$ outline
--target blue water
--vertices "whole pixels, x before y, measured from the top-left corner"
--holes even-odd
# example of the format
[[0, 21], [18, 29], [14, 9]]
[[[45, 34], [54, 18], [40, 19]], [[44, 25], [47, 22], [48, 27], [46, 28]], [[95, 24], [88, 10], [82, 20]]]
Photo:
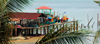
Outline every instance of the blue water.
[[87, 13], [89, 17], [89, 21], [93, 16], [93, 19], [91, 23], [90, 22], [90, 27], [93, 23], [94, 22], [95, 22], [94, 27], [93, 31], [94, 29], [96, 32], [97, 28], [97, 13], [99, 13], [100, 15], [100, 6], [97, 6], [99, 5], [92, 0], [34, 0], [34, 2], [30, 2], [30, 3], [27, 7], [26, 5], [24, 10], [23, 8], [23, 12], [36, 12], [37, 10], [35, 9], [41, 6], [47, 6], [53, 8], [52, 12], [53, 12], [55, 11], [57, 16], [57, 11], [59, 15], [60, 14], [59, 16], [62, 17], [64, 12], [65, 12], [67, 13], [63, 15], [67, 15], [67, 16], [69, 19], [69, 21], [73, 20], [73, 16], [75, 19], [76, 20], [80, 20], [81, 21], [80, 24], [83, 23], [86, 27], [88, 22], [87, 17]]

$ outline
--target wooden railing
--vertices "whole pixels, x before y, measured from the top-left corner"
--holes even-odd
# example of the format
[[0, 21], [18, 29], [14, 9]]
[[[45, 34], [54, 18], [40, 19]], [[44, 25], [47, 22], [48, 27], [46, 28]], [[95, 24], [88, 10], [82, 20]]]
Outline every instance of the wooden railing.
[[[35, 35], [35, 36], [38, 36], [38, 35], [46, 35], [50, 31], [50, 29], [55, 29], [54, 32], [60, 29], [60, 28], [64, 27], [64, 29], [63, 30], [61, 30], [61, 32], [67, 31], [66, 32], [69, 31], [69, 32], [75, 32], [76, 31], [78, 32], [78, 21], [61, 22], [61, 23], [49, 24], [49, 25], [44, 25], [39, 27], [20, 27], [20, 28], [17, 27], [17, 28], [15, 28], [11, 30], [11, 34], [13, 34], [13, 36], [19, 36], [19, 35], [22, 35], [22, 36], [34, 36]], [[70, 25], [68, 25], [68, 23], [70, 23]], [[56, 26], [58, 26], [56, 27]], [[39, 33], [39, 32], [41, 32]], [[67, 24], [67, 25], [66, 24]], [[65, 26], [66, 25], [66, 26]], [[35, 33], [35, 34], [34, 34]]]

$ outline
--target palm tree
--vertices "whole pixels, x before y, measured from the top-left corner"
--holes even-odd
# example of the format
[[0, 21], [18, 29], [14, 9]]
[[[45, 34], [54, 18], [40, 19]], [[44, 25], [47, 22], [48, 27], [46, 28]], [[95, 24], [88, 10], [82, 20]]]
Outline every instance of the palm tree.
[[[0, 44], [11, 44], [9, 37], [11, 37], [10, 28], [11, 30], [11, 25], [9, 23], [10, 19], [10, 15], [7, 13], [14, 12], [21, 11], [21, 9], [25, 7], [22, 6], [25, 5], [29, 4], [29, 0], [4, 0], [0, 0]], [[30, 0], [31, 1], [33, 0]]]
[[[77, 32], [77, 31], [73, 32], [70, 33], [70, 27], [67, 27], [68, 25], [70, 25], [70, 24], [65, 25], [64, 27], [61, 28], [58, 31], [54, 32], [54, 30], [57, 29], [55, 28], [55, 29], [51, 29], [50, 32], [46, 34], [42, 39], [39, 38], [39, 40], [37, 40], [36, 44], [91, 44], [88, 42], [88, 39], [86, 39], [87, 36], [85, 34], [90, 34], [90, 33], [93, 33], [92, 31], [89, 30], [85, 30], [85, 29], [84, 30], [80, 30]], [[65, 29], [66, 31], [62, 32], [63, 31], [63, 29]], [[66, 27], [64, 28], [64, 27]], [[73, 25], [72, 25], [73, 26]], [[57, 27], [57, 26], [56, 26]], [[67, 28], [66, 28], [67, 27]], [[68, 33], [69, 32], [69, 33]]]

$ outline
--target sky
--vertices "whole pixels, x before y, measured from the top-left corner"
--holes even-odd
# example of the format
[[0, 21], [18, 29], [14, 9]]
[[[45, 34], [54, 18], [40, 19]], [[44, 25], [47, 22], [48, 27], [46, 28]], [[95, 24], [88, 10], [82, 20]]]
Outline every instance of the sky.
[[92, 0], [34, 0], [34, 2], [30, 2], [30, 5], [26, 6], [24, 10], [22, 11], [27, 12], [36, 12], [36, 8], [40, 7], [41, 6], [47, 6], [53, 8], [52, 12], [53, 11], [60, 11], [58, 12], [63, 11], [67, 11], [65, 12], [69, 11], [68, 12], [72, 11], [70, 12], [76, 11], [74, 12], [81, 11], [79, 12], [87, 11], [96, 10], [96, 12], [99, 8], [100, 10], [100, 8], [97, 3], [96, 3]]
[[[65, 15], [67, 15], [69, 19], [69, 21], [72, 21], [74, 16], [76, 20], [82, 20], [81, 24], [82, 23], [85, 25], [87, 25], [88, 21], [87, 17], [87, 13], [89, 17], [89, 21], [93, 16], [93, 19], [90, 25], [92, 25], [93, 22], [95, 22], [94, 28], [97, 29], [97, 13], [99, 13], [100, 15], [100, 6], [92, 0], [34, 0], [34, 2], [30, 2], [30, 4], [24, 7], [26, 8], [22, 10], [24, 11], [22, 12], [36, 12], [37, 11], [36, 8], [43, 6], [47, 6], [53, 8], [52, 12], [56, 11], [54, 12], [58, 13], [57, 12], [59, 12], [59, 14], [61, 14], [65, 12], [67, 13]], [[62, 15], [60, 15], [60, 17], [64, 16]], [[58, 14], [56, 14], [56, 15], [57, 15]], [[100, 19], [100, 18], [99, 17], [99, 19]]]

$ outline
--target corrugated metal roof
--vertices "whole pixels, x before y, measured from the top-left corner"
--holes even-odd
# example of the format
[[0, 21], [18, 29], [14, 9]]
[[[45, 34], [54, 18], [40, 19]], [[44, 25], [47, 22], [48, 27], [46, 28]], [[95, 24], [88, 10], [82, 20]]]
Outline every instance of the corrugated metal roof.
[[44, 15], [41, 13], [12, 13], [14, 14], [10, 16], [13, 18], [17, 18], [26, 19], [37, 19], [40, 15]]

